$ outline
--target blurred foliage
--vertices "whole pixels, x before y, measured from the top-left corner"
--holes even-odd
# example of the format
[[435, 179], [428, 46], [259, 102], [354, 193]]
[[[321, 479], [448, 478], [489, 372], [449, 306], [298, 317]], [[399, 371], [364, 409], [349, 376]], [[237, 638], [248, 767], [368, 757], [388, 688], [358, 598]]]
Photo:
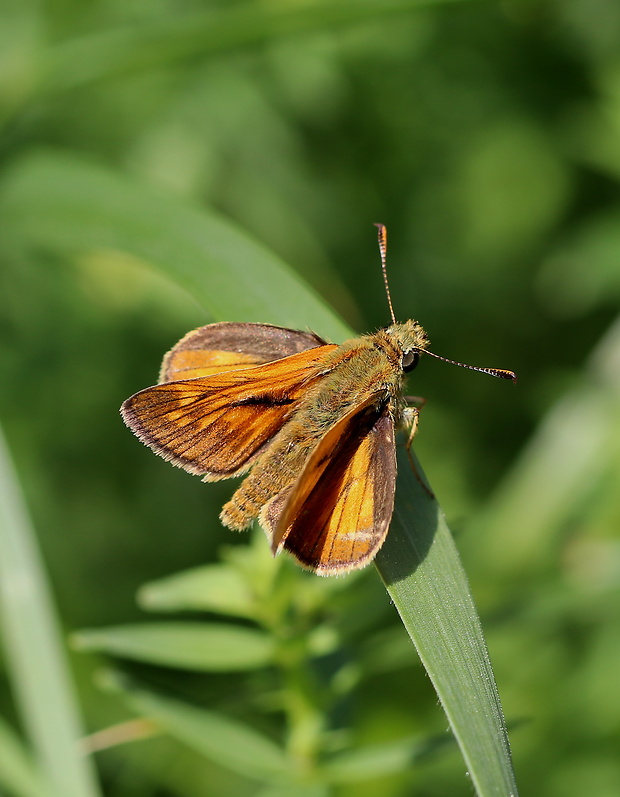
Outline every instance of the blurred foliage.
[[[282, 257], [360, 332], [387, 323], [372, 221], [384, 221], [390, 232], [389, 268], [397, 315], [421, 320], [439, 353], [459, 360], [514, 369], [521, 377], [517, 389], [428, 359], [416, 372], [410, 390], [428, 398], [415, 448], [454, 527], [480, 608], [507, 716], [520, 790], [545, 797], [614, 796], [620, 791], [618, 680], [620, 661], [620, 434], [618, 301], [620, 293], [620, 7], [615, 0], [507, 0], [501, 3], [352, 0], [345, 2], [39, 2], [6, 0], [0, 10], [0, 203], [18, 171], [42, 151], [59, 165], [83, 161], [229, 217]], [[37, 242], [39, 229], [61, 233], [42, 182], [30, 249], [15, 249], [10, 222], [0, 214], [0, 411], [67, 631], [146, 623], [134, 595], [151, 611], [189, 612], [187, 595], [175, 604], [171, 574], [201, 565], [223, 568], [244, 559], [247, 541], [221, 529], [216, 515], [232, 486], [200, 483], [143, 451], [122, 425], [116, 410], [126, 396], [154, 381], [162, 354], [187, 330], [211, 320], [206, 309], [123, 247], [51, 251]], [[263, 605], [287, 617], [298, 671], [312, 678], [310, 702], [287, 706], [285, 699], [307, 694], [305, 685], [285, 683], [286, 662], [262, 669], [270, 647], [255, 639], [243, 667], [166, 668], [147, 654], [97, 678], [107, 692], [92, 683], [111, 641], [85, 632], [74, 640], [91, 651], [73, 659], [82, 705], [106, 796], [257, 795], [251, 760], [278, 769], [272, 744], [293, 712], [299, 750], [318, 737], [331, 756], [337, 795], [470, 794], [461, 759], [444, 735], [445, 720], [372, 569], [346, 580], [316, 580], [284, 563], [275, 568]], [[16, 710], [2, 669], [0, 777], [9, 794], [35, 794], [38, 787], [19, 746]], [[238, 634], [252, 615], [232, 568], [216, 602], [199, 605], [210, 625], [225, 599]], [[208, 709], [209, 731], [187, 713], [188, 701]], [[228, 759], [196, 741], [222, 734]], [[152, 716], [155, 725], [133, 724], [136, 713]], [[328, 727], [313, 712], [322, 700]], [[354, 741], [359, 760], [343, 757]], [[307, 783], [299, 794], [323, 793]]]

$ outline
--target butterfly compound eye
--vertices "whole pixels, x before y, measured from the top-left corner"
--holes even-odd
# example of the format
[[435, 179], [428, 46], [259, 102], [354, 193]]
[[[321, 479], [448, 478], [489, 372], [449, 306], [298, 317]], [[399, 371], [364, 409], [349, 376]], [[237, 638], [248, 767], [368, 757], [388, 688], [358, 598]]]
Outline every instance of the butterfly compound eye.
[[419, 353], [416, 351], [409, 351], [403, 353], [402, 364], [402, 368], [405, 373], [412, 371], [417, 365], [419, 361]]

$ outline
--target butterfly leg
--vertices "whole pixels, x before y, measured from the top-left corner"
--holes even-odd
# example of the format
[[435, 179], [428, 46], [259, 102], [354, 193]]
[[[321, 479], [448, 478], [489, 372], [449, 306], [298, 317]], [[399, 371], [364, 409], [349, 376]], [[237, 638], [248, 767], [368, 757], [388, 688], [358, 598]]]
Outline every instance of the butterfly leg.
[[406, 396], [405, 401], [407, 404], [403, 411], [402, 416], [403, 427], [409, 430], [409, 433], [406, 445], [406, 449], [410, 464], [416, 478], [420, 484], [431, 498], [435, 497], [432, 491], [422, 478], [419, 472], [411, 452], [411, 447], [419, 425], [419, 415], [427, 400], [423, 397], [411, 396]]
[[412, 396], [405, 396], [404, 399], [407, 405], [404, 409], [402, 414], [403, 422], [403, 426], [409, 430], [409, 434], [407, 442], [407, 451], [410, 452], [411, 446], [414, 438], [417, 433], [419, 424], [419, 413], [426, 403], [426, 399], [422, 397]]

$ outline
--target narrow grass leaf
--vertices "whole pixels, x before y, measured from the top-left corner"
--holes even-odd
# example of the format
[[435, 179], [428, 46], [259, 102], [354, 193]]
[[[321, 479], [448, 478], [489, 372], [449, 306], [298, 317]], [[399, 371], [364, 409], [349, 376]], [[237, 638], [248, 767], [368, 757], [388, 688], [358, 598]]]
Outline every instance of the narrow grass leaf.
[[399, 449], [397, 494], [398, 498], [389, 535], [376, 560], [376, 565], [435, 688], [467, 765], [467, 769], [479, 797], [513, 797], [517, 794], [506, 727], [497, 689], [479, 619], [459, 556], [440, 508], [430, 497], [414, 473], [403, 445]]
[[219, 713], [196, 707], [136, 687], [122, 676], [112, 673], [106, 678], [108, 688], [120, 690], [132, 710], [155, 721], [169, 734], [210, 759], [246, 777], [252, 777], [259, 780], [283, 778], [288, 774], [289, 766], [284, 751], [274, 742], [259, 732], [237, 720], [231, 719]]
[[41, 562], [36, 540], [13, 468], [0, 430], [0, 606], [8, 671], [24, 726], [27, 730], [40, 770], [50, 794], [59, 797], [97, 797], [100, 793], [89, 761], [78, 754], [78, 742], [81, 732], [76, 701], [49, 585]]
[[66, 256], [92, 250], [111, 249], [129, 253], [160, 268], [189, 292], [215, 319], [266, 322], [292, 327], [304, 327], [310, 321], [330, 339], [341, 340], [349, 333], [346, 327], [285, 263], [230, 222], [216, 214], [132, 181], [111, 171], [63, 154], [54, 153], [31, 156], [22, 161], [5, 180], [0, 203], [0, 233], [7, 248], [51, 250]]
[[72, 640], [75, 647], [80, 650], [104, 652], [108, 654], [150, 663], [190, 670], [216, 672], [221, 671], [250, 670], [267, 666], [273, 659], [274, 646], [270, 636], [258, 630], [233, 625], [183, 622], [136, 624], [101, 629], [83, 630], [74, 634]]
[[12, 795], [16, 797], [49, 797], [49, 791], [45, 787], [35, 762], [30, 751], [26, 749], [22, 741], [4, 719], [0, 716], [0, 795], [5, 788]]

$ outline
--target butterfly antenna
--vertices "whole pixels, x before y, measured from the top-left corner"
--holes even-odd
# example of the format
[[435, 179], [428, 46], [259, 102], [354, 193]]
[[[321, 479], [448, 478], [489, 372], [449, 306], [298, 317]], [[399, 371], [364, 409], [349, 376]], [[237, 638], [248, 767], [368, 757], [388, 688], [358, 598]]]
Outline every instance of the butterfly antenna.
[[427, 350], [423, 353], [442, 361], [472, 370], [485, 373], [498, 378], [509, 379], [516, 384], [517, 380], [517, 376], [513, 371], [501, 369], [483, 367], [473, 366], [442, 357]]
[[397, 324], [393, 308], [389, 286], [387, 275], [386, 263], [387, 247], [387, 231], [385, 225], [378, 223], [374, 224], [378, 229], [378, 240], [380, 252], [383, 277], [390, 312], [393, 324]]

